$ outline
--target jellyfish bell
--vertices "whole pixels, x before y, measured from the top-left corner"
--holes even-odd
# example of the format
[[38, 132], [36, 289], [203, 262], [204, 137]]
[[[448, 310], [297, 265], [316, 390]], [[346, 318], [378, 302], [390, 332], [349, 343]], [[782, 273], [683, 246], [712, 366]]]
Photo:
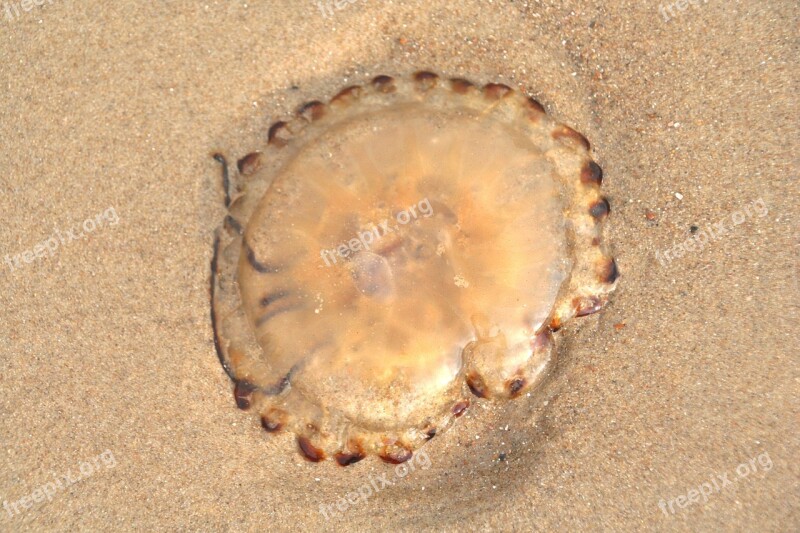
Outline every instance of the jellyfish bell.
[[302, 107], [296, 120], [274, 124], [269, 133], [271, 159], [249, 155], [241, 161], [226, 221], [218, 231], [212, 283], [212, 313], [220, 359], [236, 384], [237, 403], [260, 414], [265, 429], [278, 427], [295, 433], [301, 453], [312, 462], [332, 457], [345, 466], [373, 453], [388, 462], [401, 462], [464, 413], [474, 396], [492, 401], [513, 398], [536, 387], [551, 366], [555, 333], [571, 318], [597, 312], [605, 303], [619, 273], [603, 246], [602, 230], [609, 203], [599, 194], [603, 174], [589, 156], [587, 141], [577, 132], [550, 119], [536, 102], [503, 85], [489, 84], [481, 88], [463, 80], [444, 81], [432, 73], [418, 73], [406, 80], [379, 76], [369, 86], [345, 89], [327, 105], [315, 101]]

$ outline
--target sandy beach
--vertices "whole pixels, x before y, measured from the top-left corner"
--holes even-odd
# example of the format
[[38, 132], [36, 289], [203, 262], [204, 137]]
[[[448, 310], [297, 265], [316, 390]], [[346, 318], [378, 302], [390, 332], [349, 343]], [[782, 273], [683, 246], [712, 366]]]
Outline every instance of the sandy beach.
[[[798, 358], [798, 171], [799, 5], [791, 0], [578, 1], [305, 0], [112, 3], [95, 0], [3, 0], [0, 4], [0, 202], [0, 281], [2, 285], [0, 399], [0, 531], [800, 531], [800, 365]], [[561, 334], [557, 366], [536, 393], [506, 403], [477, 400], [460, 420], [401, 468], [371, 458], [346, 468], [302, 459], [290, 434], [267, 435], [256, 418], [236, 408], [229, 379], [218, 362], [209, 315], [209, 267], [215, 230], [225, 215], [217, 151], [234, 160], [265, 146], [268, 127], [311, 99], [328, 100], [344, 86], [366, 82], [379, 74], [404, 76], [421, 69], [483, 83], [500, 82], [535, 97], [552, 117], [586, 135], [604, 172], [603, 190], [612, 207], [605, 234], [622, 276], [604, 311], [570, 323]]]

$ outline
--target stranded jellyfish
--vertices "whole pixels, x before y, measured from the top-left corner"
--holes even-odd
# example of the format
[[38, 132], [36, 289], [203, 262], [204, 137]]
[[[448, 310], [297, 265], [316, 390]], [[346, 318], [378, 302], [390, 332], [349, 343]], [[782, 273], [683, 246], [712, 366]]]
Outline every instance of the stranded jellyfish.
[[373, 454], [392, 464], [407, 461], [421, 444], [441, 433], [475, 401], [504, 401], [536, 388], [553, 364], [555, 333], [570, 318], [601, 310], [619, 274], [603, 243], [602, 227], [610, 206], [601, 193], [602, 170], [590, 157], [588, 141], [577, 132], [552, 120], [535, 100], [502, 84], [479, 86], [462, 79], [445, 80], [430, 72], [419, 72], [406, 79], [379, 76], [363, 86], [347, 87], [326, 104], [316, 100], [302, 106], [291, 120], [277, 122], [269, 129], [267, 147], [238, 160], [238, 174], [230, 176], [224, 156], [214, 156], [222, 164], [227, 216], [217, 232], [212, 270], [212, 318], [219, 359], [233, 381], [237, 406], [257, 413], [266, 432], [291, 431], [304, 458], [316, 462], [329, 457], [346, 466]]

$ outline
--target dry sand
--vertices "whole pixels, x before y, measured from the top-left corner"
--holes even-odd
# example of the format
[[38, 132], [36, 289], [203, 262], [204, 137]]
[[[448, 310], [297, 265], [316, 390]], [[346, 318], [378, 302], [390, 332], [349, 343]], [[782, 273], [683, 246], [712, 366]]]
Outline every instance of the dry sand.
[[[0, 257], [22, 253], [95, 215], [102, 224], [85, 238], [65, 243], [50, 256], [14, 267], [1, 262], [2, 316], [0, 530], [45, 531], [88, 530], [278, 530], [797, 531], [800, 527], [798, 316], [798, 3], [792, 0], [711, 0], [660, 11], [656, 0], [527, 1], [359, 0], [325, 18], [312, 0], [180, 2], [10, 1], [0, 14], [0, 213]], [[300, 460], [289, 435], [267, 438], [254, 418], [234, 408], [230, 383], [215, 359], [208, 308], [208, 269], [213, 231], [222, 214], [217, 166], [209, 155], [217, 149], [236, 158], [262, 146], [267, 126], [305, 100], [333, 95], [337, 88], [383, 73], [406, 73], [421, 68], [483, 81], [498, 80], [530, 92], [556, 117], [587, 135], [603, 168], [613, 212], [608, 233], [623, 276], [607, 310], [569, 326], [556, 373], [540, 394], [504, 406], [480, 402], [452, 429], [425, 447], [431, 466], [400, 478], [392, 467], [370, 459], [346, 469]], [[731, 228], [725, 235], [672, 261], [655, 257], [721, 220]], [[326, 519], [319, 510], [382, 476], [393, 483]], [[725, 476], [705, 502], [688, 491]], [[64, 475], [81, 480], [67, 487]]]

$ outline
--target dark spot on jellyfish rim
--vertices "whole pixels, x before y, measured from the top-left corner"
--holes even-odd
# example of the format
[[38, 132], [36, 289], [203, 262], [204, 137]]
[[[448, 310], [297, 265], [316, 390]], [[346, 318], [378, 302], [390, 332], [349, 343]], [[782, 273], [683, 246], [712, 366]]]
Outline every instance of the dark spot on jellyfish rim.
[[465, 79], [459, 78], [451, 78], [450, 81], [451, 89], [458, 94], [466, 94], [476, 86], [470, 81]]
[[599, 186], [602, 184], [603, 176], [602, 168], [594, 161], [590, 160], [582, 169], [580, 178], [582, 183], [587, 184], [591, 184]]
[[613, 258], [608, 258], [604, 264], [601, 270], [600, 275], [601, 281], [608, 284], [612, 284], [619, 278], [620, 274], [616, 262]]
[[598, 220], [603, 220], [609, 215], [610, 211], [610, 205], [607, 199], [602, 198], [591, 206], [589, 212], [592, 217]]
[[252, 394], [257, 388], [253, 385], [245, 381], [236, 381], [234, 387], [234, 397], [238, 408], [242, 410], [248, 410], [251, 406], [252, 398]]
[[412, 451], [401, 445], [397, 444], [394, 445], [386, 446], [378, 456], [385, 462], [391, 464], [400, 464], [410, 460], [413, 455]]
[[325, 455], [324, 451], [314, 446], [308, 438], [300, 436], [297, 440], [299, 448], [302, 454], [308, 461], [315, 462], [319, 462], [325, 459]]
[[283, 121], [278, 121], [273, 124], [269, 129], [268, 134], [268, 143], [276, 146], [281, 147], [285, 146], [288, 142], [286, 138], [280, 136], [280, 133], [287, 128], [287, 122]]
[[546, 112], [542, 104], [532, 97], [528, 97], [527, 103], [527, 107], [531, 110], [539, 114], [545, 114]]
[[430, 428], [425, 432], [426, 438], [426, 440], [430, 440], [434, 438], [435, 437], [437, 433], [437, 429], [435, 428]]
[[284, 424], [279, 420], [274, 420], [270, 418], [266, 415], [261, 415], [261, 422], [262, 428], [266, 431], [270, 433], [275, 433], [281, 430]]
[[418, 88], [423, 91], [426, 91], [431, 89], [437, 85], [439, 79], [438, 75], [432, 72], [428, 71], [419, 71], [414, 74], [413, 78], [416, 83]]
[[425, 81], [438, 80], [439, 76], [433, 72], [427, 71], [418, 71], [413, 75], [414, 81]]
[[392, 93], [396, 91], [395, 80], [391, 76], [381, 75], [374, 78], [371, 82], [374, 88], [380, 92], [385, 94]]
[[586, 150], [590, 150], [590, 143], [582, 134], [567, 126], [563, 125], [560, 125], [555, 128], [551, 135], [555, 140], [566, 139], [571, 139], [581, 144]]
[[458, 417], [462, 416], [471, 403], [467, 399], [462, 401], [458, 402], [452, 407], [452, 412], [454, 416]]
[[525, 379], [521, 377], [517, 377], [512, 379], [508, 381], [507, 386], [509, 393], [510, 397], [513, 398], [519, 396], [525, 387], [526, 383], [527, 383]]
[[366, 456], [360, 444], [356, 442], [351, 441], [347, 450], [337, 453], [334, 458], [340, 466], [348, 466], [356, 463], [364, 459]]
[[336, 453], [335, 458], [336, 462], [341, 466], [348, 466], [356, 463], [364, 459], [367, 456], [363, 453]]
[[265, 274], [272, 274], [280, 272], [280, 268], [259, 262], [255, 256], [255, 253], [249, 244], [245, 243], [246, 253], [247, 258], [248, 262], [253, 269], [260, 273]]
[[361, 96], [363, 90], [361, 86], [356, 85], [345, 88], [341, 91], [335, 96], [331, 99], [331, 103], [348, 103], [353, 101]]
[[241, 175], [246, 176], [253, 174], [261, 167], [262, 163], [261, 152], [253, 152], [238, 160], [237, 167]]
[[690, 226], [690, 232], [691, 234], [695, 234], [699, 229], [699, 227], [695, 225], [691, 225], [693, 226]]
[[498, 100], [503, 98], [513, 93], [513, 89], [508, 86], [504, 84], [496, 83], [490, 83], [485, 85], [483, 89], [484, 95], [487, 99], [494, 100]]
[[325, 104], [319, 101], [312, 101], [304, 104], [297, 110], [297, 115], [311, 122], [318, 120], [324, 116], [326, 112], [326, 108]]
[[483, 398], [487, 398], [487, 392], [485, 384], [482, 378], [475, 372], [470, 372], [466, 377], [466, 381], [468, 386], [470, 390], [476, 397]]

